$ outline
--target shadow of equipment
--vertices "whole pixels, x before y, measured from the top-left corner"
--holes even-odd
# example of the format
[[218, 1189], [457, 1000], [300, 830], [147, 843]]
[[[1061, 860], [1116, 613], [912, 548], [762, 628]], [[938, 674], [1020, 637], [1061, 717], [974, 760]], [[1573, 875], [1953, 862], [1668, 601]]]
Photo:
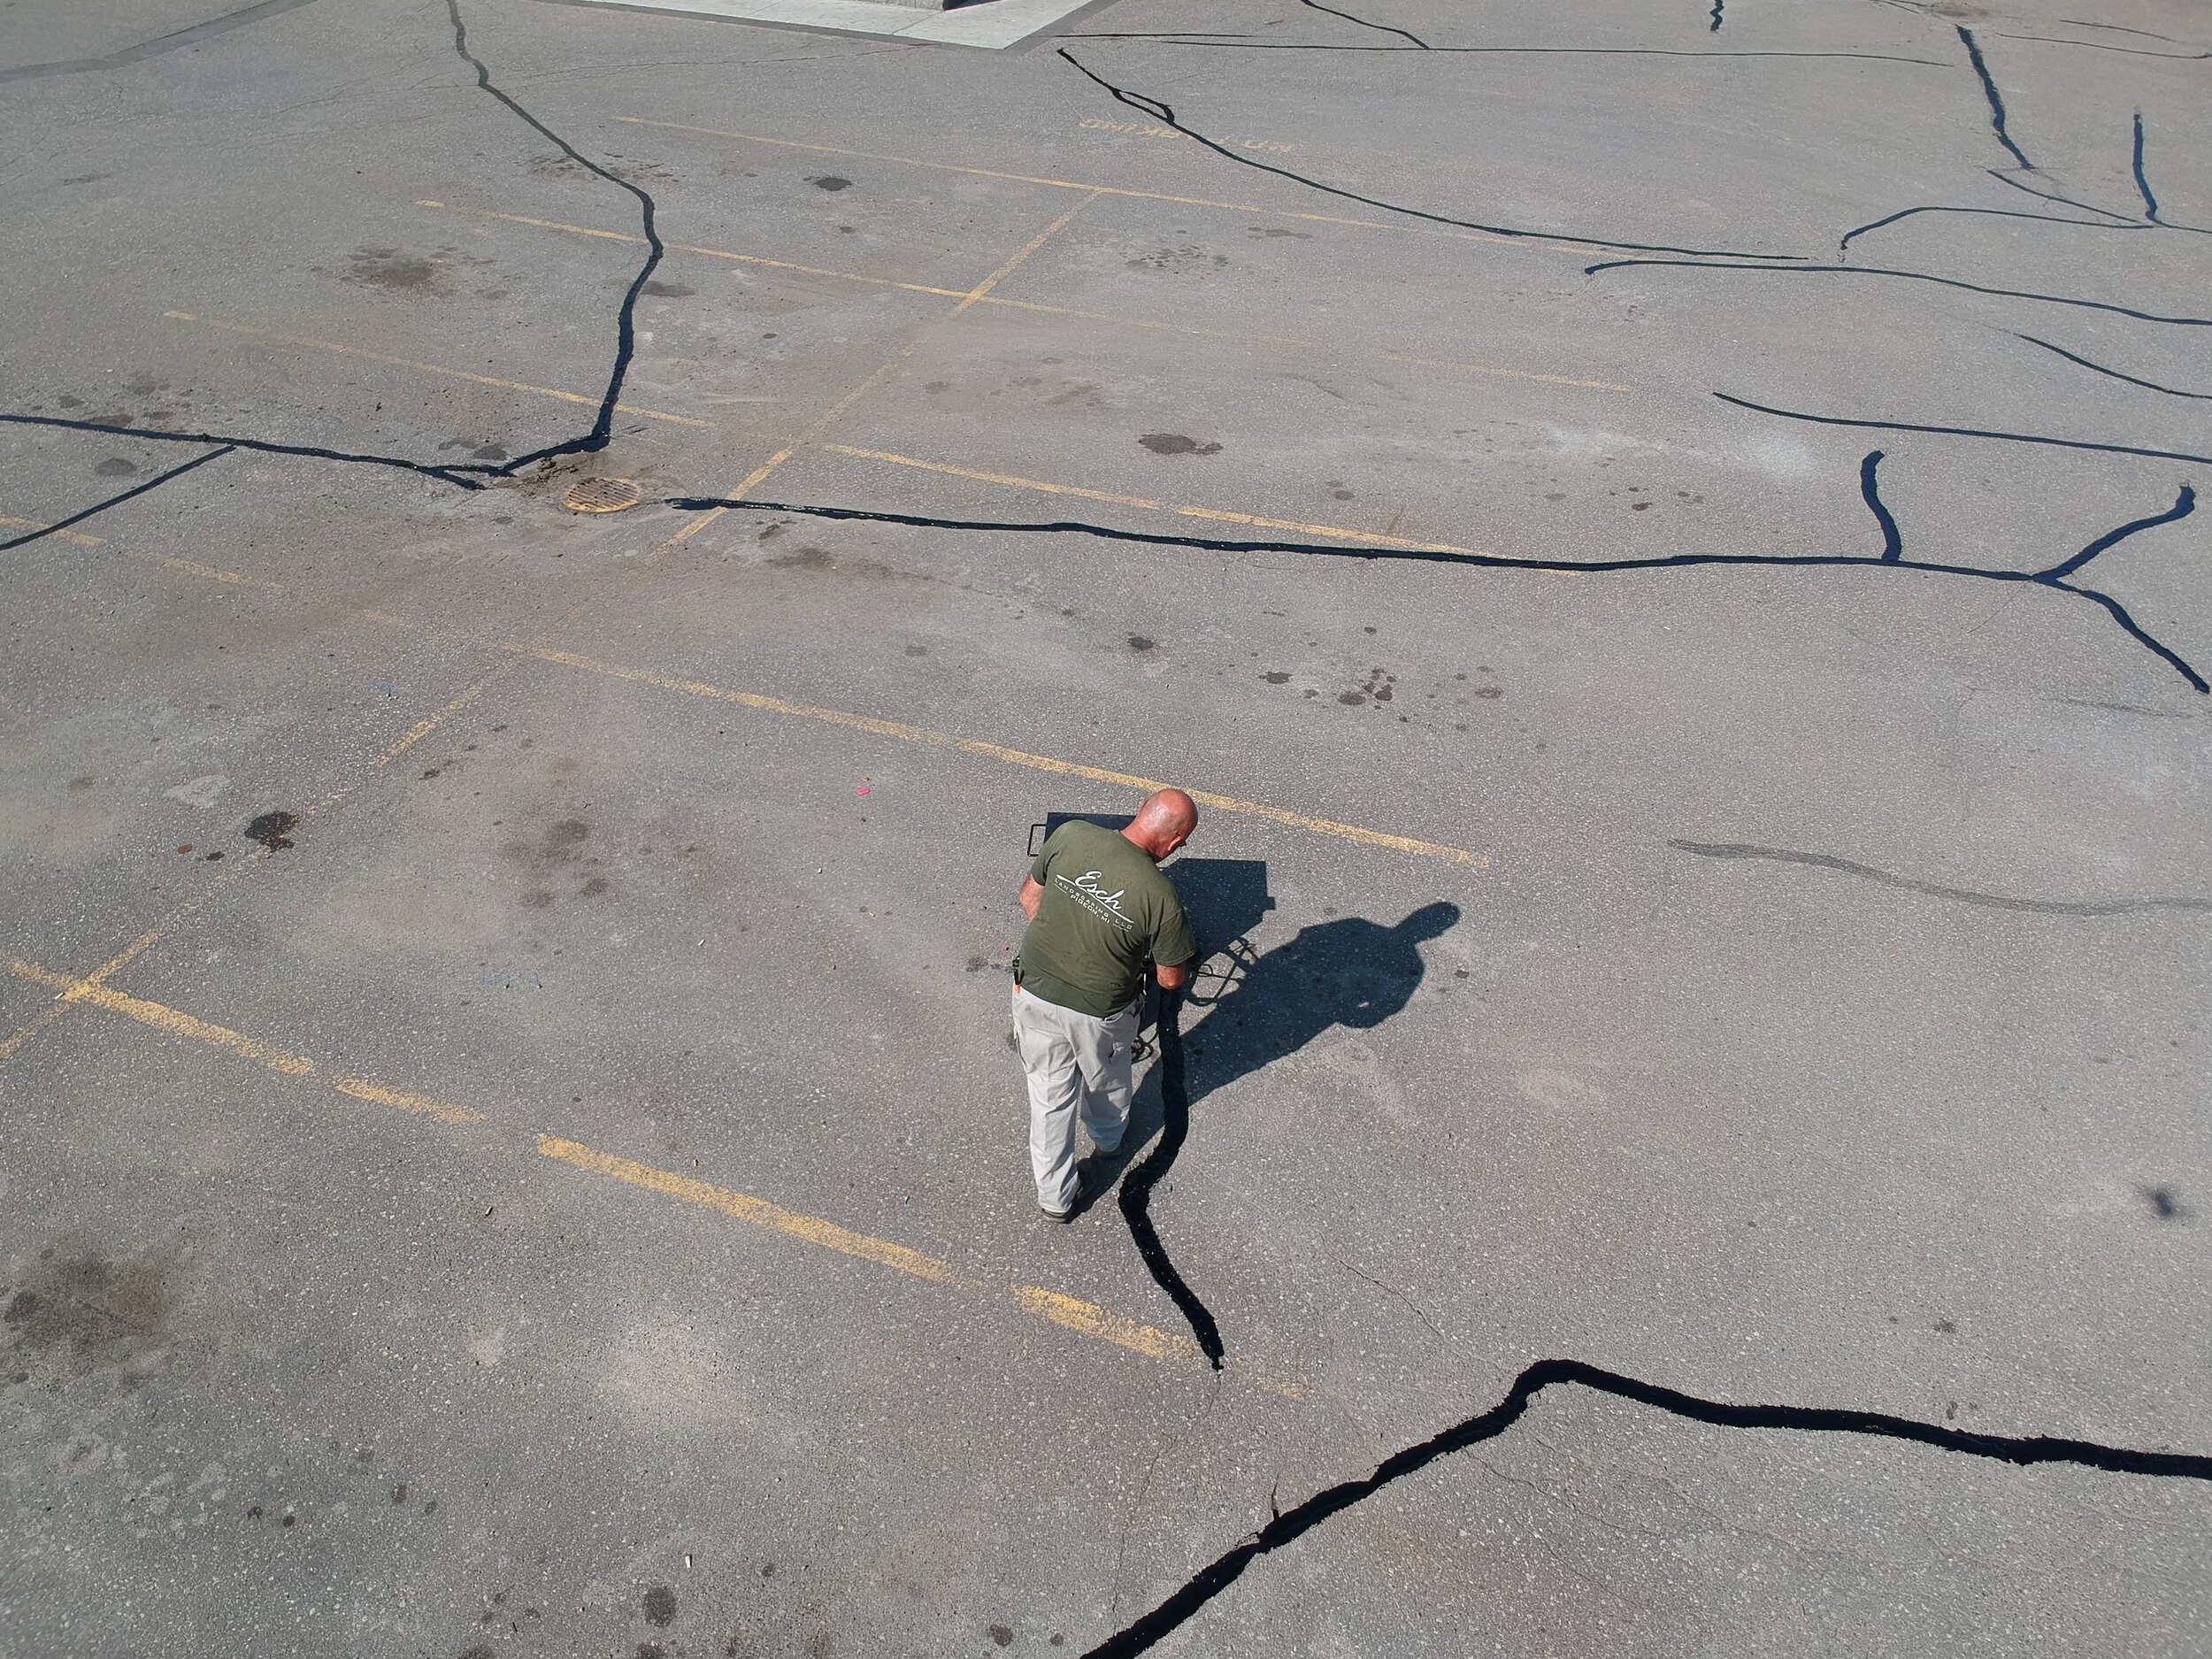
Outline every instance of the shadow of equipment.
[[1347, 917], [1308, 926], [1283, 945], [1238, 966], [1233, 977], [1217, 988], [1206, 1018], [1179, 1036], [1186, 1052], [1189, 1100], [1195, 1101], [1301, 1049], [1333, 1028], [1372, 1029], [1404, 1010], [1426, 974], [1419, 946], [1441, 935], [1461, 919], [1458, 905], [1440, 901], [1418, 908], [1394, 926]]

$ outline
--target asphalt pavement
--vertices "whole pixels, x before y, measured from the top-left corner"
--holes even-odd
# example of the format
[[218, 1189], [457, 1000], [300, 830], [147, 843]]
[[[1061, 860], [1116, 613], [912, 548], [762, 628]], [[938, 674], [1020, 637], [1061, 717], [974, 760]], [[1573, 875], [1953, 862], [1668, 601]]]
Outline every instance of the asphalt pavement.
[[[2212, 1142], [2207, 1135], [2212, 675], [2212, 27], [2180, 0], [1492, 4], [1109, 0], [1002, 50], [550, 0], [281, 0], [219, 15], [178, 0], [9, 7], [0, 56], [11, 231], [0, 246], [0, 1652], [13, 1655], [2197, 1655], [2212, 1646]], [[1125, 812], [1157, 781], [1197, 792], [1204, 816], [1178, 865], [1208, 956], [1145, 1071], [1121, 1181], [1064, 1228], [1037, 1216], [1006, 1005], [1029, 827], [1052, 810]]]

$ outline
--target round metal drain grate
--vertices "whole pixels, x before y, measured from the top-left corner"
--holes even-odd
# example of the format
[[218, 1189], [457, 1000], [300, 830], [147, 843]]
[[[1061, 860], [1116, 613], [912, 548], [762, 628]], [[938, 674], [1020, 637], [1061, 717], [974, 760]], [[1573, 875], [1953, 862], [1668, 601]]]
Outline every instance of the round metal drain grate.
[[634, 481], [618, 478], [596, 477], [580, 480], [567, 488], [563, 497], [564, 505], [570, 511], [580, 513], [606, 513], [618, 511], [635, 506], [641, 501], [641, 490]]

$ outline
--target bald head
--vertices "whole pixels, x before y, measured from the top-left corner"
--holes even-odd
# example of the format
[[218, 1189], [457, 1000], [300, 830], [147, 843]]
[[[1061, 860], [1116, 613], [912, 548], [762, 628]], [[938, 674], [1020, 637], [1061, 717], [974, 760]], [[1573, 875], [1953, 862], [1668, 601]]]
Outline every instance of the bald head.
[[1129, 826], [1122, 832], [1125, 837], [1156, 860], [1165, 858], [1183, 845], [1195, 826], [1198, 815], [1196, 804], [1186, 792], [1174, 788], [1164, 788], [1148, 796], [1141, 804]]

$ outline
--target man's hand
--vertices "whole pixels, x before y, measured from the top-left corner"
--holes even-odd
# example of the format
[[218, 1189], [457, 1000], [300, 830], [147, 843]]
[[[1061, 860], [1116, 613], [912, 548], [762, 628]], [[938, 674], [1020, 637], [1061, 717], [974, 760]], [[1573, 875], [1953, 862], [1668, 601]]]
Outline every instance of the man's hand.
[[1181, 990], [1190, 980], [1193, 964], [1185, 963], [1174, 965], [1155, 964], [1154, 972], [1157, 983], [1164, 991]]
[[1045, 892], [1044, 887], [1032, 877], [1025, 877], [1018, 895], [1018, 902], [1027, 918], [1033, 922], [1037, 918]]

